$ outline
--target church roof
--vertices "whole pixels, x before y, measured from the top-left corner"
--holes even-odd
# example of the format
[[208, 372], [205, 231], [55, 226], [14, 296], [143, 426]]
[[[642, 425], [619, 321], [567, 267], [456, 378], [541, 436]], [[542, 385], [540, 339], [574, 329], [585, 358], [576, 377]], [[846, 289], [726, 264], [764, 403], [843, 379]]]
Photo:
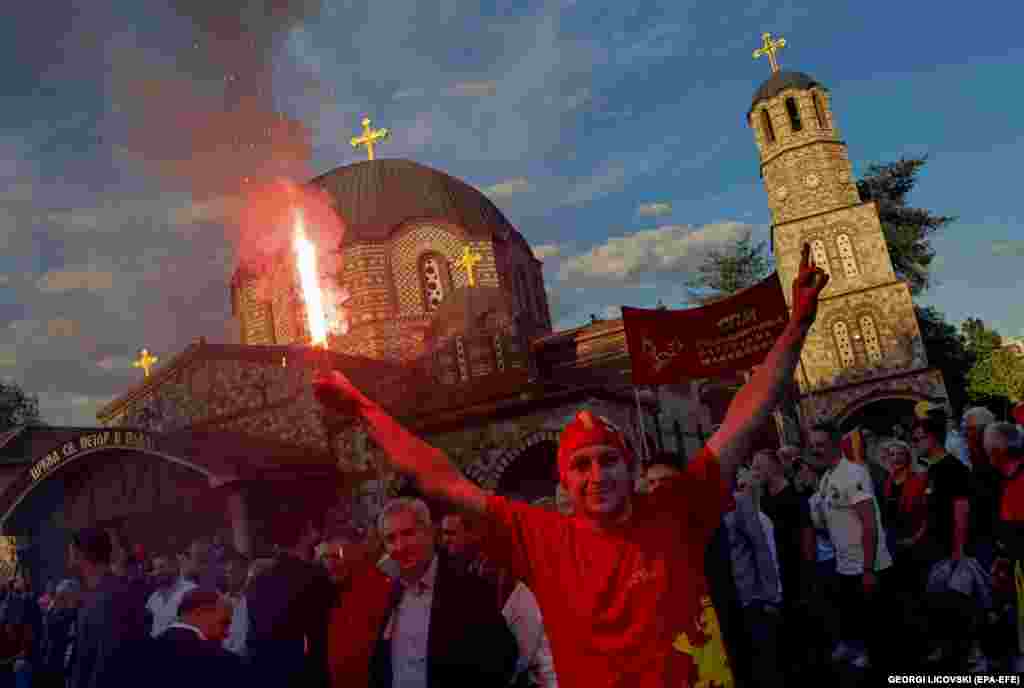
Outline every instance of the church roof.
[[417, 219], [445, 220], [461, 227], [474, 237], [524, 240], [496, 206], [482, 193], [468, 184], [438, 170], [405, 159], [376, 159], [339, 167], [313, 179], [310, 183], [324, 189], [332, 198], [346, 225], [345, 243], [364, 241], [373, 242], [386, 241], [402, 223]]
[[774, 74], [759, 87], [754, 96], [748, 115], [760, 101], [772, 98], [788, 88], [809, 89], [816, 86], [823, 87], [814, 78], [802, 72], [792, 71], [781, 71]]

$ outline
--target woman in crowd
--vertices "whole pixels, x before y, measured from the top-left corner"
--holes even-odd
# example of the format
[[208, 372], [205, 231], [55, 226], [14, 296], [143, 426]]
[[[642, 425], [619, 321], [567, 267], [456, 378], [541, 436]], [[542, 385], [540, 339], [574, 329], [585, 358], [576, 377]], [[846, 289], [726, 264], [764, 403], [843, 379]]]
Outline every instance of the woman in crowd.
[[910, 446], [902, 440], [890, 440], [881, 447], [882, 458], [888, 464], [889, 476], [884, 485], [882, 499], [883, 520], [888, 537], [890, 551], [894, 554], [897, 585], [901, 593], [919, 593], [922, 589], [924, 572], [914, 559], [915, 546], [923, 539], [927, 523], [927, 509], [926, 492], [928, 483], [926, 474], [915, 474], [912, 469], [913, 456]]
[[44, 612], [44, 627], [42, 649], [40, 656], [40, 671], [37, 684], [40, 688], [62, 688], [64, 684], [66, 655], [70, 644], [78, 609], [77, 598], [79, 586], [75, 580], [67, 579], [56, 586], [51, 607]]

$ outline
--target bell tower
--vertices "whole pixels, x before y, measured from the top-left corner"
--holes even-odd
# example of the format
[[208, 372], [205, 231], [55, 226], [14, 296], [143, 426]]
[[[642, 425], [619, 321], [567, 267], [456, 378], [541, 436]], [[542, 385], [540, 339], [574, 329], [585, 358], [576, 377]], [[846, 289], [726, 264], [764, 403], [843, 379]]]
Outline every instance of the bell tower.
[[808, 337], [797, 376], [801, 394], [800, 404], [805, 426], [825, 416], [841, 421], [873, 400], [900, 398], [946, 403], [947, 396], [940, 372], [929, 369], [908, 285], [896, 278], [875, 204], [861, 202], [846, 147], [837, 126], [828, 89], [806, 73], [780, 70], [776, 54], [786, 41], [763, 34], [763, 46], [753, 53], [755, 58], [768, 56], [773, 75], [757, 89], [747, 116], [748, 125], [753, 129], [772, 218], [772, 248], [783, 285], [790, 285], [798, 269], [803, 244], [810, 244], [815, 263], [828, 272], [831, 280], [822, 295], [818, 318]]

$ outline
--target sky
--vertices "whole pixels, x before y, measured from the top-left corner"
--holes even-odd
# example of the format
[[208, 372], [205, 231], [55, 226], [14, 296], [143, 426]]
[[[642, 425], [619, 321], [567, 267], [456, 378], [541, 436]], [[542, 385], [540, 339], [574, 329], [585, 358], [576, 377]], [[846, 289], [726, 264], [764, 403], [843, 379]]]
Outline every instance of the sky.
[[831, 89], [834, 114], [858, 175], [871, 163], [925, 154], [930, 157], [910, 202], [957, 219], [935, 239], [934, 286], [918, 301], [939, 308], [952, 323], [979, 316], [1006, 336], [1024, 336], [1024, 309], [1016, 287], [1024, 253], [1019, 166], [1024, 154], [1020, 76], [1024, 61], [1020, 3], [920, 3], [692, 0], [635, 3], [552, 0], [547, 2], [295, 0], [131, 0], [52, 0], [20, 4], [0, 27], [0, 100], [0, 376], [39, 396], [44, 421], [93, 426], [97, 408], [141, 381], [131, 359], [145, 346], [166, 361], [198, 337], [231, 342], [228, 280], [239, 254], [264, 230], [237, 219], [237, 195], [279, 176], [301, 180], [365, 157], [348, 144], [364, 114], [393, 133], [377, 155], [415, 160], [467, 181], [490, 196], [542, 257], [556, 328], [617, 314], [619, 306], [683, 305], [686, 280], [709, 250], [748, 232], [766, 239], [770, 218], [745, 113], [770, 66], [750, 57], [765, 30], [786, 37], [781, 66], [809, 73]]

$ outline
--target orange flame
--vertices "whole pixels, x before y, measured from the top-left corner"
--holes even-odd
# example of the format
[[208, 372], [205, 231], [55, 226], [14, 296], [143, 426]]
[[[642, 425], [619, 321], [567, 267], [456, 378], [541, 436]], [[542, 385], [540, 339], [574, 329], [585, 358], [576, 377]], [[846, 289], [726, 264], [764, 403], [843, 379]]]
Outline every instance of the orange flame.
[[304, 216], [300, 208], [295, 208], [294, 213], [294, 236], [293, 243], [303, 298], [306, 306], [308, 324], [313, 346], [326, 347], [327, 339], [326, 317], [324, 308], [323, 295], [320, 287], [317, 269], [316, 246], [306, 237]]

